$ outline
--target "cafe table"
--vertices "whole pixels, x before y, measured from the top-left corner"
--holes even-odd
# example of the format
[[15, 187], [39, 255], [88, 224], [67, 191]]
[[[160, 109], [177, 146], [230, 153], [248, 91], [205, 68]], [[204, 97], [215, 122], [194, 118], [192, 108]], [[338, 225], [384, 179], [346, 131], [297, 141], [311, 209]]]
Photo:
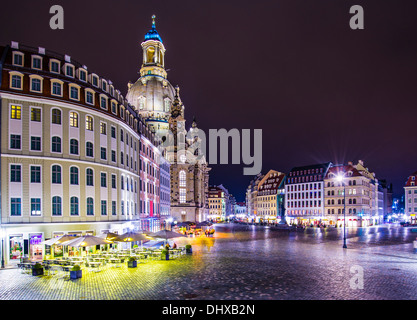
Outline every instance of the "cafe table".
[[120, 267], [121, 261], [121, 259], [115, 258], [110, 258], [109, 261], [111, 264], [115, 264], [114, 268], [115, 267]]
[[93, 271], [97, 272], [102, 271], [100, 270], [101, 262], [89, 262], [89, 265], [94, 268], [96, 268], [98, 269]]

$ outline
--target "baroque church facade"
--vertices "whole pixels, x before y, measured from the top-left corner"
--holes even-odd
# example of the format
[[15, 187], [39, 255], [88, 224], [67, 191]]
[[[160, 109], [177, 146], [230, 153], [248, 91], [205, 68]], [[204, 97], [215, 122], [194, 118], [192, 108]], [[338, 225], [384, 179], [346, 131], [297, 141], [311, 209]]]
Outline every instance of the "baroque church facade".
[[198, 128], [195, 119], [190, 129], [186, 130], [184, 114], [184, 106], [179, 95], [179, 87], [174, 88], [168, 80], [165, 68], [165, 48], [162, 40], [156, 29], [155, 22], [155, 16], [152, 16], [152, 27], [145, 36], [144, 40], [141, 44], [143, 52], [143, 56], [139, 79], [134, 84], [128, 83], [128, 92], [126, 97], [130, 104], [136, 107], [139, 112], [151, 129], [160, 140], [162, 147], [162, 153], [165, 159], [170, 163], [171, 205], [170, 215], [174, 221], [192, 221], [198, 222], [206, 220], [208, 215], [208, 204], [209, 168], [205, 158], [198, 147], [201, 141], [198, 137]]

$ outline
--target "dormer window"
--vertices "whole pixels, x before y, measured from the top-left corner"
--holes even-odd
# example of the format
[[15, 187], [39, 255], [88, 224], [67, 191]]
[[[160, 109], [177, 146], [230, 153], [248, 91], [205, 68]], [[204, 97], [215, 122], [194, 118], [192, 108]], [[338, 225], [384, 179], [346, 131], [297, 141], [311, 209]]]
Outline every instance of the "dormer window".
[[54, 73], [60, 73], [60, 61], [56, 60], [52, 60], [51, 58], [50, 63], [50, 71]]
[[42, 82], [43, 78], [39, 76], [34, 75], [30, 75], [30, 91], [35, 92], [42, 92]]
[[15, 71], [11, 71], [10, 73], [9, 71], [10, 77], [10, 88], [22, 90], [23, 88], [23, 74]]
[[91, 81], [94, 86], [98, 87], [98, 83], [99, 79], [98, 76], [94, 75], [92, 75]]
[[42, 58], [38, 56], [32, 56], [32, 68], [34, 69], [41, 70], [42, 68]]
[[111, 105], [111, 112], [115, 114], [116, 114], [117, 110], [117, 105], [116, 101], [112, 100]]
[[66, 64], [65, 67], [65, 75], [69, 77], [74, 77], [74, 66], [69, 64]]
[[69, 84], [69, 93], [70, 99], [75, 100], [79, 100], [79, 93], [80, 87], [77, 85], [73, 84]]
[[100, 107], [103, 109], [107, 109], [107, 97], [105, 96], [100, 96]]
[[91, 90], [86, 89], [85, 94], [85, 99], [87, 104], [95, 105], [94, 104], [94, 92], [95, 91]]
[[51, 79], [51, 94], [53, 95], [62, 97], [62, 88], [63, 82], [59, 80], [55, 79]]
[[106, 92], [107, 92], [107, 82], [104, 80], [102, 80], [102, 90]]
[[81, 69], [79, 69], [79, 79], [84, 82], [88, 81], [87, 80], [87, 72], [85, 70]]
[[110, 95], [114, 97], [114, 88], [111, 84], [110, 89]]
[[13, 65], [18, 66], [23, 66], [23, 62], [24, 54], [19, 52], [13, 52]]

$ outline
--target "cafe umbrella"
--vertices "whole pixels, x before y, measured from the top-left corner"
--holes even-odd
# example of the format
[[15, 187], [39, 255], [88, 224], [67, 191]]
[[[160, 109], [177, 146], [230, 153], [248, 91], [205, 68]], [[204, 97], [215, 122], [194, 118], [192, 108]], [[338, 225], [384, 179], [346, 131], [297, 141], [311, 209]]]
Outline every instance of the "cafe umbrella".
[[105, 244], [109, 244], [113, 242], [99, 237], [89, 235], [85, 235], [72, 240], [67, 241], [63, 243], [62, 244], [62, 245], [74, 247], [87, 247]]
[[131, 242], [140, 241], [142, 246], [142, 242], [145, 242], [151, 240], [149, 236], [144, 235], [143, 233], [139, 233], [133, 232], [129, 231], [131, 232], [127, 232], [114, 238], [113, 241], [120, 242]]
[[148, 235], [154, 238], [161, 238], [166, 240], [167, 241], [169, 239], [181, 237], [186, 237], [185, 235], [175, 232], [168, 230], [160, 230], [160, 231], [153, 233], [152, 233]]
[[50, 246], [55, 245], [62, 245], [62, 243], [71, 240], [73, 240], [77, 237], [73, 235], [63, 235], [47, 240], [43, 241], [41, 244]]

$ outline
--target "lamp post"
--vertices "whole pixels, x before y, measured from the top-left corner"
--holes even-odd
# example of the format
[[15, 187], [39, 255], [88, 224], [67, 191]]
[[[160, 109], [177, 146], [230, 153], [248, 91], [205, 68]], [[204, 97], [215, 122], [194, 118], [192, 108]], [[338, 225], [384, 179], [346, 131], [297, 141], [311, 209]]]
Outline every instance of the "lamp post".
[[341, 182], [343, 185], [344, 189], [343, 194], [344, 192], [344, 198], [343, 203], [344, 201], [344, 207], [343, 211], [344, 219], [343, 226], [344, 230], [343, 243], [343, 248], [347, 248], [346, 239], [346, 186], [343, 180], [344, 176], [345, 175], [338, 175], [337, 177], [337, 181]]

